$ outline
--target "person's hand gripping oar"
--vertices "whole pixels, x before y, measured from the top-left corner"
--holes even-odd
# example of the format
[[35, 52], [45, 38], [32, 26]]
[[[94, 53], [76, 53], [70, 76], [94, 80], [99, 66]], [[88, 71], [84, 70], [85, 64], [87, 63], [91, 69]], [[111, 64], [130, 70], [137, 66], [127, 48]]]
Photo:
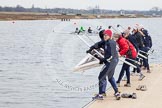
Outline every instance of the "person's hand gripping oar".
[[[97, 53], [101, 58], [101, 59], [98, 58], [100, 62], [99, 61], [100, 64], [104, 61], [104, 57], [100, 52], [95, 49], [92, 50]], [[91, 47], [81, 36], [77, 35], [77, 37], [81, 40], [90, 48]], [[113, 58], [111, 57], [107, 59], [106, 58], [107, 62], [111, 62], [109, 61]], [[90, 54], [93, 56], [91, 53], [89, 53], [89, 51], [87, 52]], [[94, 57], [95, 57], [95, 56], [94, 55]]]

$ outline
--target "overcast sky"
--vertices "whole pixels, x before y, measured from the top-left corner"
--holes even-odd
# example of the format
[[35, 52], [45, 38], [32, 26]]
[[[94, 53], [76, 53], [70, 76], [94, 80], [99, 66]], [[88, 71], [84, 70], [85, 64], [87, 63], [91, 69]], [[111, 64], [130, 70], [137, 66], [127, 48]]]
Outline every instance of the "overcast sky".
[[88, 7], [95, 7], [93, 6], [98, 5], [101, 7], [99, 8], [105, 9], [120, 10], [120, 9], [137, 10], [148, 10], [155, 6], [162, 8], [162, 0], [0, 0], [0, 6], [16, 6], [18, 4], [24, 7], [31, 7], [33, 3], [36, 7], [46, 8], [44, 7], [51, 8], [55, 8], [57, 7], [81, 9], [88, 9]]

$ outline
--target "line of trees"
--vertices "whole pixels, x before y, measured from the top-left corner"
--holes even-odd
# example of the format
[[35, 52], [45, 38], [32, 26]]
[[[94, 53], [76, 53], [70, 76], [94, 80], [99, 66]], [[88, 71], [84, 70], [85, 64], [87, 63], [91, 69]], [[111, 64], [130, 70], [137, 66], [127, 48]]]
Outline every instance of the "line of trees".
[[[31, 8], [25, 8], [19, 5], [15, 6], [17, 7], [4, 7], [0, 6], [0, 11], [3, 12], [1, 11], [6, 12], [34, 12], [49, 13], [67, 14], [120, 14], [120, 11], [108, 10], [96, 8], [86, 9], [73, 9], [67, 8], [69, 9], [65, 8], [55, 8], [51, 9], [45, 8], [47, 9], [39, 8], [35, 8], [33, 4]], [[162, 15], [162, 11], [161, 9], [156, 7], [155, 9], [155, 7], [153, 8], [148, 11], [137, 11], [123, 10], [121, 11], [124, 11], [125, 14], [136, 14], [151, 15], [155, 14], [158, 15]]]

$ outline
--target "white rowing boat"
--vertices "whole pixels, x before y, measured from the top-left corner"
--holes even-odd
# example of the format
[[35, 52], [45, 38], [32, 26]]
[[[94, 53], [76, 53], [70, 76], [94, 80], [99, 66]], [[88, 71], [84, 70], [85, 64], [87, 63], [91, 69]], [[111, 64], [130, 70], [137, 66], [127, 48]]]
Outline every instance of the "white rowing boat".
[[99, 64], [99, 60], [97, 58], [90, 54], [88, 54], [74, 67], [73, 71], [76, 72], [78, 72], [82, 71], [83, 72], [84, 71], [92, 68], [101, 66], [101, 64]]

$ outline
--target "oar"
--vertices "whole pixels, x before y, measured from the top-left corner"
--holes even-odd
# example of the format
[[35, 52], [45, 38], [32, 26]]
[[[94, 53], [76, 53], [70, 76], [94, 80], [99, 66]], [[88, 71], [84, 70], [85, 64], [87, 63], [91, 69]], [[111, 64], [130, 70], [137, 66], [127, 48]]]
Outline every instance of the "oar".
[[122, 29], [124, 30], [122, 30], [119, 28], [120, 26], [118, 23], [117, 28], [122, 34], [125, 29], [123, 27]]
[[54, 33], [63, 34], [76, 34], [78, 33], [72, 32], [57, 32], [53, 31]]
[[154, 49], [150, 48], [149, 49], [148, 54], [152, 54], [154, 51]]
[[[133, 68], [137, 68], [138, 67], [125, 60], [126, 59], [122, 57], [120, 58], [119, 59], [119, 60], [133, 67]], [[124, 59], [124, 60], [123, 61], [123, 59]]]
[[149, 55], [149, 53], [141, 50], [139, 50], [139, 52]]
[[138, 53], [138, 55], [146, 59], [148, 59], [148, 58], [140, 53]]
[[148, 54], [153, 54], [154, 51], [155, 50], [150, 48], [150, 51], [149, 49]]
[[117, 27], [121, 27], [124, 31], [126, 29], [121, 25], [119, 24], [118, 23]]
[[129, 58], [124, 58], [127, 59], [137, 64], [139, 64], [141, 63], [137, 61]]
[[88, 39], [94, 43], [95, 43], [94, 40], [92, 40], [89, 36], [85, 35]]
[[150, 48], [148, 52], [147, 52], [140, 50], [138, 51], [148, 55], [152, 54], [154, 51], [155, 50]]
[[[91, 47], [81, 36], [77, 35], [77, 37], [81, 40], [90, 48]], [[97, 54], [103, 58], [105, 57], [99, 52], [95, 49], [94, 50]]]
[[112, 26], [108, 26], [109, 29], [113, 28], [112, 29], [116, 32], [120, 32], [117, 30]]

